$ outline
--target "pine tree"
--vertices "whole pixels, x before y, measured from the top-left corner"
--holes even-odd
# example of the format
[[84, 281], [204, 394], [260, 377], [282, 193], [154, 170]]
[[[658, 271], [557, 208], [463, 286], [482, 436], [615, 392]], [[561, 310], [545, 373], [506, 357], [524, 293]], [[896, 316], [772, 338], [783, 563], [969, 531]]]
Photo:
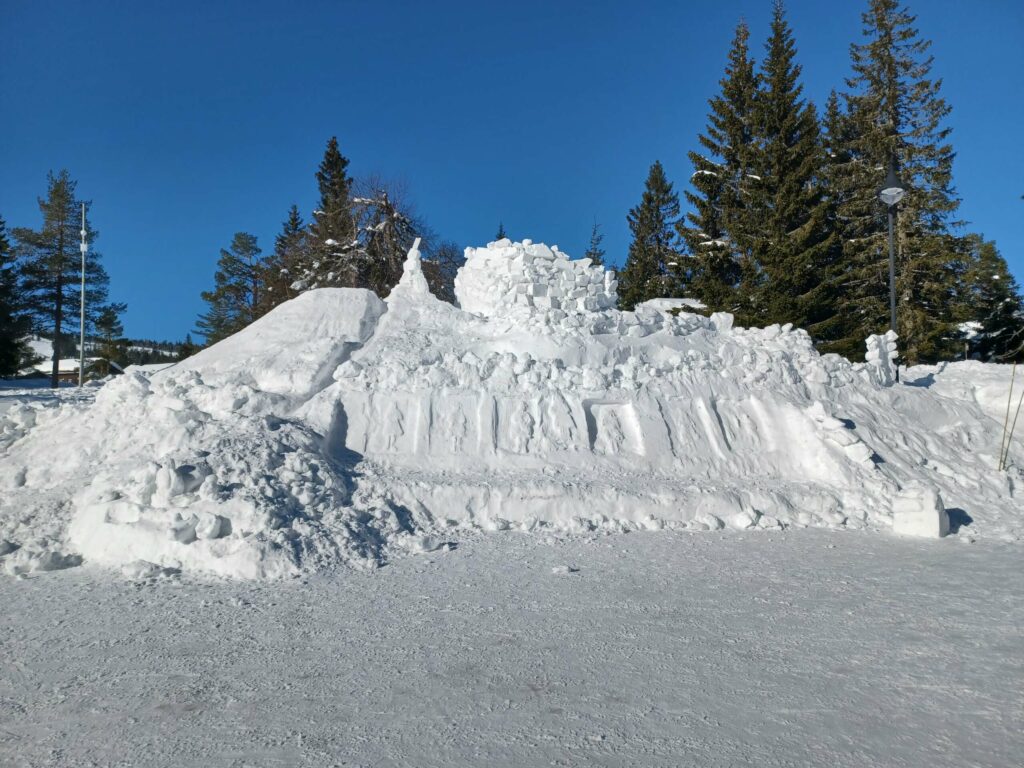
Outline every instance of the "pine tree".
[[22, 340], [31, 328], [27, 317], [20, 313], [20, 286], [15, 268], [13, 252], [7, 234], [5, 221], [0, 216], [0, 377], [13, 376], [24, 367], [29, 355], [27, 347]]
[[[65, 169], [56, 174], [49, 173], [47, 197], [38, 201], [43, 220], [42, 229], [15, 228], [12, 233], [18, 242], [17, 253], [21, 265], [26, 307], [38, 325], [49, 332], [53, 339], [51, 386], [58, 386], [59, 359], [67, 353], [66, 338], [77, 329], [79, 322], [80, 282], [81, 263], [79, 250], [81, 219], [81, 202], [75, 198], [76, 184]], [[90, 203], [86, 202], [86, 235], [90, 246], [86, 261], [86, 325], [92, 324], [106, 303], [109, 278], [100, 261], [100, 255], [92, 245], [98, 237], [88, 218]]]
[[755, 268], [750, 276], [748, 317], [759, 325], [790, 322], [809, 331], [817, 339], [835, 332], [834, 294], [836, 239], [829, 231], [829, 209], [820, 184], [825, 167], [815, 107], [803, 99], [799, 65], [795, 61], [796, 49], [781, 0], [776, 0], [769, 38], [753, 110], [754, 138], [752, 161], [754, 183], [748, 185], [745, 208], [757, 225], [737, 235]]
[[894, 0], [869, 0], [869, 8], [863, 15], [865, 43], [851, 45], [853, 76], [848, 79], [844, 113], [828, 115], [831, 157], [830, 182], [838, 185], [830, 194], [836, 200], [846, 267], [838, 308], [851, 325], [839, 346], [852, 356], [863, 352], [862, 339], [889, 327], [887, 214], [877, 195], [890, 163], [894, 163], [908, 189], [896, 216], [898, 329], [900, 350], [911, 364], [956, 354], [955, 318], [965, 292], [958, 239], [948, 232], [959, 203], [952, 186], [952, 148], [948, 140], [950, 130], [941, 124], [951, 110], [940, 95], [940, 81], [929, 78], [933, 58], [926, 54], [931, 43], [920, 38], [912, 16]]
[[592, 265], [597, 266], [605, 266], [604, 257], [606, 252], [602, 245], [604, 236], [600, 231], [600, 225], [595, 221], [593, 225], [590, 239], [588, 247], [583, 257], [591, 260]]
[[627, 219], [633, 237], [624, 268], [619, 277], [619, 307], [624, 310], [632, 310], [638, 304], [651, 298], [677, 295], [679, 288], [670, 277], [669, 270], [681, 257], [678, 248], [678, 236], [675, 229], [680, 210], [678, 197], [666, 177], [661, 163], [657, 161], [650, 168], [641, 202], [629, 212]]
[[235, 333], [248, 325], [258, 317], [261, 300], [264, 265], [260, 258], [261, 251], [257, 244], [256, 236], [241, 232], [235, 234], [229, 249], [221, 249], [216, 273], [214, 290], [202, 293], [202, 298], [209, 305], [209, 309], [197, 322], [196, 330], [205, 337], [209, 345]]
[[966, 277], [969, 288], [970, 319], [980, 324], [977, 340], [973, 345], [973, 352], [982, 360], [995, 362], [1024, 361], [1024, 306], [1019, 287], [1006, 262], [998, 251], [994, 242], [984, 240], [980, 235], [969, 235], [964, 240], [972, 258]]
[[686, 199], [693, 209], [678, 227], [690, 258], [680, 260], [675, 280], [686, 286], [687, 294], [702, 301], [713, 311], [729, 311], [742, 314], [749, 303], [743, 300], [752, 292], [745, 286], [757, 278], [749, 254], [743, 250], [757, 228], [746, 208], [746, 198], [753, 180], [754, 114], [758, 85], [754, 62], [749, 54], [749, 30], [744, 21], [736, 29], [719, 95], [709, 101], [710, 111], [705, 132], [697, 137], [703, 150], [688, 153], [694, 170], [691, 180], [693, 191], [686, 191]]
[[293, 204], [289, 210], [288, 216], [275, 240], [274, 252], [264, 261], [263, 289], [257, 313], [261, 316], [271, 309], [296, 295], [292, 285], [308, 257], [309, 234], [297, 206]]
[[316, 287], [333, 286], [352, 287], [356, 285], [357, 271], [351, 253], [355, 245], [356, 225], [351, 194], [352, 181], [347, 173], [349, 162], [340, 152], [336, 137], [332, 137], [329, 141], [316, 175], [320, 196], [310, 227], [308, 252], [300, 265], [293, 288], [298, 291]]
[[497, 232], [495, 236], [495, 241], [499, 241], [508, 237], [502, 222], [499, 222], [499, 226]]

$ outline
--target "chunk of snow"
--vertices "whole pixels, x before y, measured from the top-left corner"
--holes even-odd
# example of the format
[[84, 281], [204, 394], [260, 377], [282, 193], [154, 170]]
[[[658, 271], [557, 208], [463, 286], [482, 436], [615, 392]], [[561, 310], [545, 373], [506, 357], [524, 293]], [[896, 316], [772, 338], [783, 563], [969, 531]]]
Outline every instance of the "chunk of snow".
[[938, 490], [931, 486], [919, 485], [911, 485], [901, 490], [894, 499], [892, 504], [893, 532], [901, 535], [932, 538], [940, 538], [949, 534], [949, 519]]

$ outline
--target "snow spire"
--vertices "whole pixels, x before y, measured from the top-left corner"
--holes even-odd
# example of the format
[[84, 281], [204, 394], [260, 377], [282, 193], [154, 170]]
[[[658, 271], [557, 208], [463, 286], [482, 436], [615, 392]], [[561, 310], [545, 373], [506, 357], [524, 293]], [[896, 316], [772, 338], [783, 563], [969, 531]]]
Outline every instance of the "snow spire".
[[419, 247], [421, 239], [417, 237], [408, 252], [407, 257], [403, 265], [403, 274], [394, 291], [402, 290], [407, 293], [418, 295], [426, 295], [430, 293], [428, 284], [422, 269], [421, 258]]

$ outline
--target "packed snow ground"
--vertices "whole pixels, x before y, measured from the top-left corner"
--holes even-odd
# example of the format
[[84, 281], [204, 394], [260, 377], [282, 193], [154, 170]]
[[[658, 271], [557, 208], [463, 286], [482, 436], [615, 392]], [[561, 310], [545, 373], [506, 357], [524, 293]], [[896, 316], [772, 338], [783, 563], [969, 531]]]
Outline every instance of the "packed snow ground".
[[703, 533], [642, 532], [625, 535], [539, 536], [515, 532], [466, 534], [455, 551], [402, 558], [373, 573], [348, 569], [280, 583], [180, 577], [133, 584], [95, 566], [0, 581], [0, 766], [138, 766], [161, 768], [479, 766], [812, 767], [1017, 768], [1024, 753], [1024, 605], [1020, 545], [955, 537], [934, 541], [855, 532], [805, 530]]
[[805, 332], [787, 327], [735, 329], [730, 315], [675, 314], [658, 301], [624, 313], [614, 309], [614, 276], [543, 244], [505, 242], [470, 250], [455, 285], [463, 310], [431, 297], [414, 247], [401, 282], [385, 302], [364, 290], [322, 289], [304, 293], [237, 334], [180, 364], [156, 373], [131, 372], [87, 393], [41, 398], [4, 391], [0, 408], [0, 556], [5, 572], [16, 575], [92, 562], [120, 570], [129, 578], [178, 569], [247, 579], [292, 576], [342, 564], [373, 568], [401, 553], [441, 550], [473, 530], [592, 531], [821, 528], [892, 531], [894, 509], [924, 532], [946, 516], [969, 538], [1018, 541], [1024, 532], [1019, 490], [1024, 479], [1018, 439], [1011, 448], [1008, 471], [996, 470], [1008, 367], [961, 364], [910, 372], [905, 384], [893, 385], [889, 338], [869, 338], [866, 365], [817, 354]]

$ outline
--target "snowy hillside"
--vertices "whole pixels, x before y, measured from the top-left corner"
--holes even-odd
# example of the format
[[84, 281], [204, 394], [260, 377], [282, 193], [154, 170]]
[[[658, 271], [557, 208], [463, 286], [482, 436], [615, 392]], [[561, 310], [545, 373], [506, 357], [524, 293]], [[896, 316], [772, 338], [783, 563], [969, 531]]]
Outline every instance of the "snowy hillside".
[[961, 364], [911, 372], [905, 384], [893, 385], [884, 339], [872, 336], [875, 364], [854, 364], [835, 356], [818, 356], [805, 332], [789, 328], [735, 329], [729, 315], [673, 314], [657, 303], [617, 312], [613, 275], [540, 244], [500, 242], [469, 251], [455, 286], [462, 310], [431, 297], [413, 250], [401, 283], [384, 303], [364, 289], [319, 289], [285, 303], [245, 330], [178, 365], [154, 374], [130, 373], [101, 387], [93, 402], [25, 399], [0, 413], [0, 548], [9, 573], [76, 564], [83, 558], [137, 575], [181, 568], [249, 578], [284, 576], [340, 564], [373, 566], [400, 552], [442, 549], [464, 529], [597, 530], [823, 527], [891, 531], [894, 508], [927, 515], [941, 497], [957, 536], [1018, 540], [1023, 535], [1021, 450], [1012, 448], [1010, 471], [997, 473], [1000, 403], [1010, 376], [1004, 367]]

